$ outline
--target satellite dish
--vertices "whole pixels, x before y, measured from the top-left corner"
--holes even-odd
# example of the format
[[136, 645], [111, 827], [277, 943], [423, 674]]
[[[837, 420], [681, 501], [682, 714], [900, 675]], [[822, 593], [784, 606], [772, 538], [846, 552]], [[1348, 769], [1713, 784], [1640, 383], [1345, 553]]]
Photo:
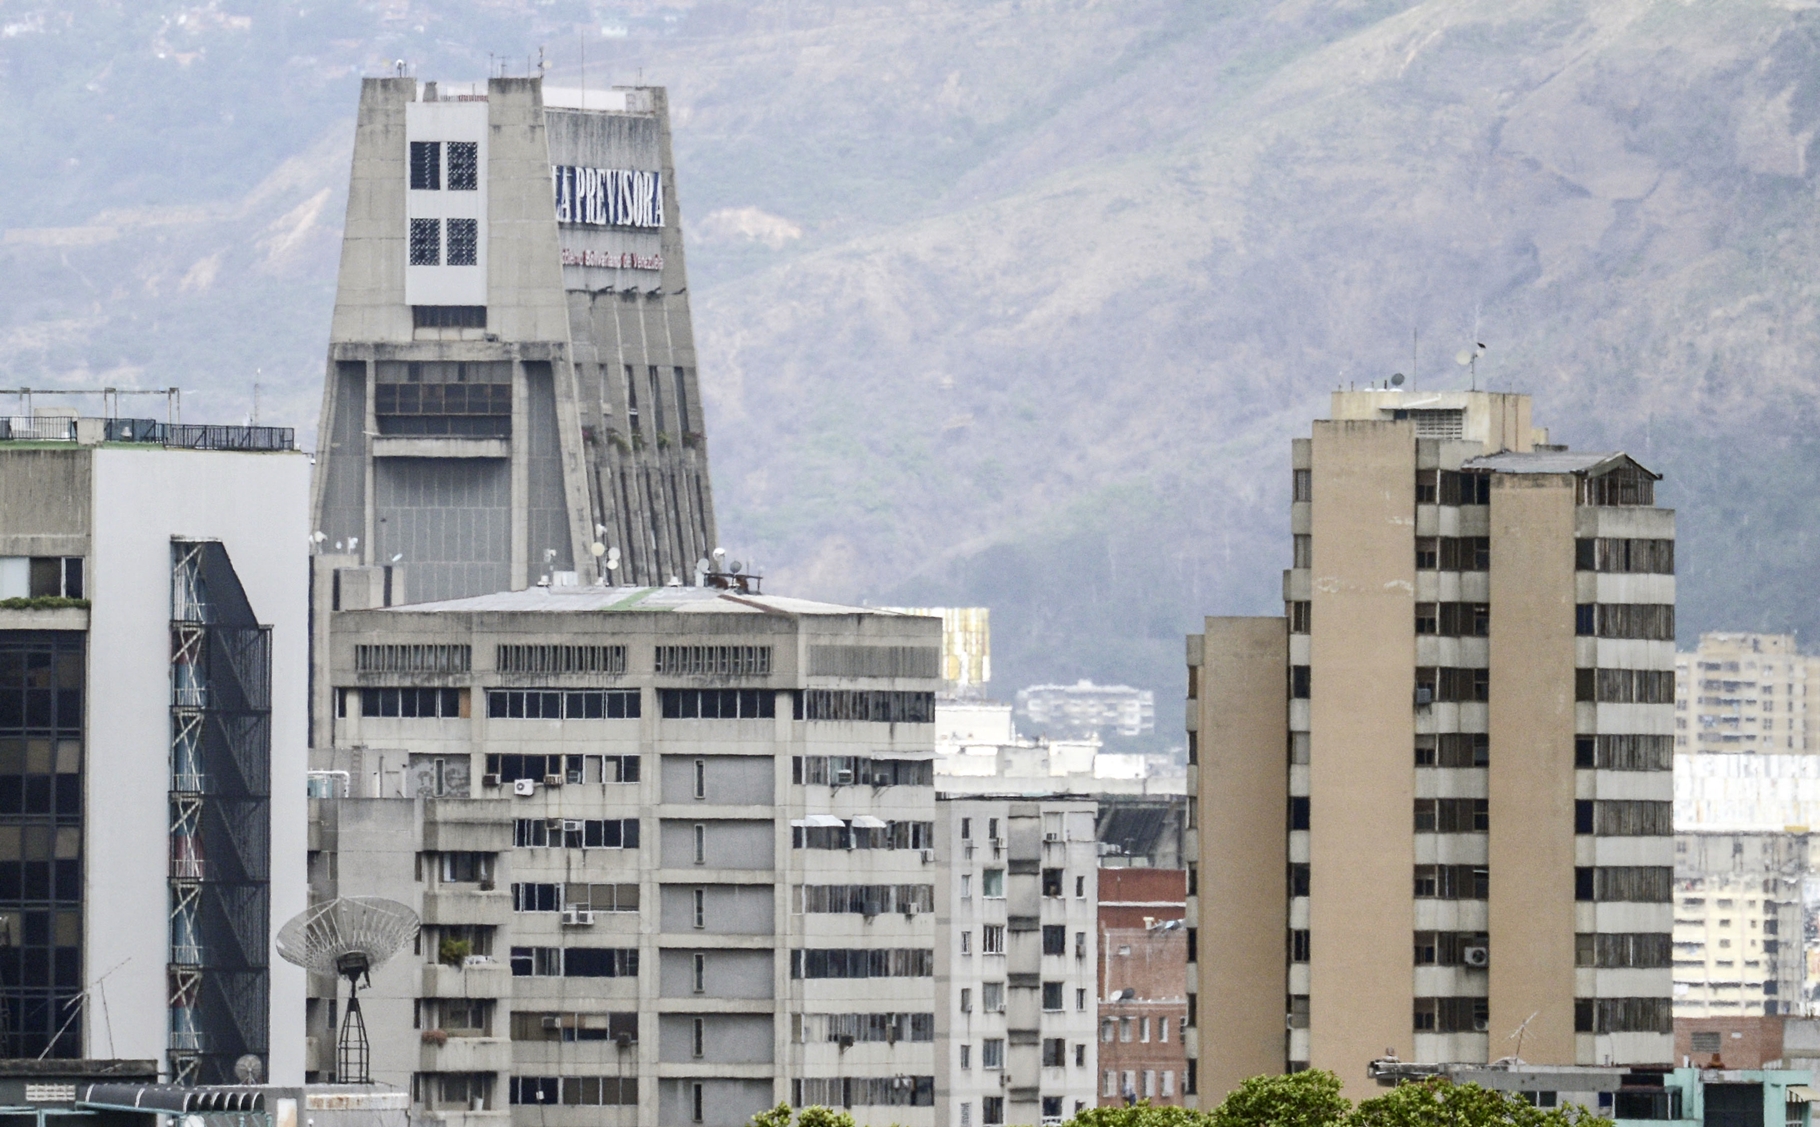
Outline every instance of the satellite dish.
[[720, 560], [726, 556], [726, 550], [722, 547], [716, 547], [711, 554], [716, 560]]
[[370, 1084], [369, 1046], [357, 994], [363, 977], [370, 987], [370, 970], [385, 963], [419, 933], [419, 916], [402, 903], [377, 897], [343, 897], [313, 906], [284, 924], [274, 942], [282, 958], [317, 974], [344, 976], [350, 983], [350, 997], [338, 1040], [337, 1079], [340, 1083]]
[[603, 525], [597, 523], [595, 529], [597, 537], [604, 537], [607, 533], [608, 529]]
[[1467, 349], [1462, 349], [1455, 356], [1456, 363], [1461, 366], [1465, 366], [1471, 363], [1474, 358], [1472, 351]]
[[603, 556], [607, 550], [604, 544], [597, 541], [590, 545], [590, 554], [597, 558]]
[[744, 567], [744, 562], [737, 560], [733, 560], [729, 565], [730, 572], [736, 575], [740, 573]]
[[618, 561], [621, 555], [620, 550], [616, 547], [610, 547], [607, 551], [607, 557], [609, 561]]
[[1405, 377], [1403, 373], [1397, 371], [1391, 378], [1390, 382], [1393, 387], [1401, 387], [1405, 381]]
[[234, 1075], [244, 1084], [252, 1085], [258, 1084], [262, 1077], [263, 1071], [263, 1063], [260, 1057], [254, 1054], [245, 1054], [238, 1058], [234, 1067]]
[[618, 569], [620, 565], [620, 561], [616, 558], [609, 556], [605, 565], [610, 572]]

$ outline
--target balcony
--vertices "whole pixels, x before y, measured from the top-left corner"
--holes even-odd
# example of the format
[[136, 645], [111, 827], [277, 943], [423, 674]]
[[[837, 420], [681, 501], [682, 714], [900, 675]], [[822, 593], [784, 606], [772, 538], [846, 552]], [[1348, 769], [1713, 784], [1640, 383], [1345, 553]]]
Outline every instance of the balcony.
[[449, 1036], [445, 1043], [439, 1044], [427, 1040], [422, 1042], [420, 1054], [420, 1070], [427, 1072], [508, 1072], [512, 1066], [512, 1044], [508, 1039], [495, 1037]]
[[444, 885], [444, 889], [455, 888], [459, 891], [426, 892], [423, 897], [422, 922], [428, 924], [484, 925], [503, 927], [510, 924], [512, 915], [511, 893], [504, 891], [480, 891], [478, 885], [467, 888]]
[[460, 966], [433, 964], [422, 967], [421, 997], [429, 998], [502, 998], [510, 995], [512, 987], [509, 963], [503, 960]]

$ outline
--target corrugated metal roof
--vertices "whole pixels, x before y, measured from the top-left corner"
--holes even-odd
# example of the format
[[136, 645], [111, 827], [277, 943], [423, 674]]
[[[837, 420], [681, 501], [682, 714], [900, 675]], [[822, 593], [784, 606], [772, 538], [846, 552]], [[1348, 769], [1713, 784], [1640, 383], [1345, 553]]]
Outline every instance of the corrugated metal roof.
[[1523, 453], [1507, 451], [1466, 460], [1461, 468], [1471, 470], [1488, 470], [1501, 473], [1524, 474], [1550, 474], [1587, 473], [1603, 469], [1620, 460], [1627, 460], [1659, 479], [1660, 475], [1655, 474], [1623, 452], [1589, 452], [1547, 451]]
[[870, 607], [857, 607], [770, 595], [745, 595], [714, 588], [684, 587], [616, 587], [578, 586], [574, 587], [537, 587], [450, 600], [393, 606], [388, 610], [403, 613], [438, 612], [601, 613], [615, 612], [822, 615], [869, 614], [904, 618], [899, 612]]

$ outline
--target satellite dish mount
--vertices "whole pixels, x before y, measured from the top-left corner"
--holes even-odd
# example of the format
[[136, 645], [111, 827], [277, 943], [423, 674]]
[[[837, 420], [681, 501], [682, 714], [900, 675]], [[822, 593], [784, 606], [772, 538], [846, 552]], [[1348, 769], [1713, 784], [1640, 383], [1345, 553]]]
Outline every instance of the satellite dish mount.
[[370, 1047], [357, 993], [363, 984], [370, 987], [370, 970], [386, 962], [418, 933], [420, 920], [409, 907], [390, 900], [368, 897], [344, 897], [316, 905], [289, 921], [279, 932], [276, 945], [281, 957], [318, 974], [333, 974], [349, 981], [350, 995], [337, 1041], [337, 1082], [344, 1084], [370, 1084]]

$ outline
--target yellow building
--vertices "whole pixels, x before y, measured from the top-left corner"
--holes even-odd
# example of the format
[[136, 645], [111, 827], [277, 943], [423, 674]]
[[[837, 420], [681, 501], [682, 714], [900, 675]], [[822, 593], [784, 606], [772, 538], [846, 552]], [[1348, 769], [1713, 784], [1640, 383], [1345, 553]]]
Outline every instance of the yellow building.
[[1794, 636], [1727, 632], [1703, 633], [1695, 652], [1677, 654], [1676, 747], [1683, 753], [1737, 753], [1796, 754], [1820, 752], [1820, 713], [1807, 709], [1811, 692], [1820, 691], [1820, 657], [1799, 654]]
[[1335, 1070], [1354, 1093], [1365, 1090], [1367, 1062], [1390, 1053], [1405, 1061], [1481, 1063], [1516, 1053], [1536, 1065], [1668, 1063], [1672, 1059], [1670, 949], [1672, 924], [1673, 512], [1654, 507], [1655, 474], [1622, 453], [1571, 453], [1532, 427], [1527, 395], [1375, 391], [1334, 394], [1331, 415], [1292, 445], [1291, 559], [1282, 618], [1212, 618], [1188, 641], [1190, 786], [1196, 822], [1189, 917], [1197, 920], [1190, 975], [1197, 1100], [1209, 1107], [1247, 1075], [1311, 1067]]

